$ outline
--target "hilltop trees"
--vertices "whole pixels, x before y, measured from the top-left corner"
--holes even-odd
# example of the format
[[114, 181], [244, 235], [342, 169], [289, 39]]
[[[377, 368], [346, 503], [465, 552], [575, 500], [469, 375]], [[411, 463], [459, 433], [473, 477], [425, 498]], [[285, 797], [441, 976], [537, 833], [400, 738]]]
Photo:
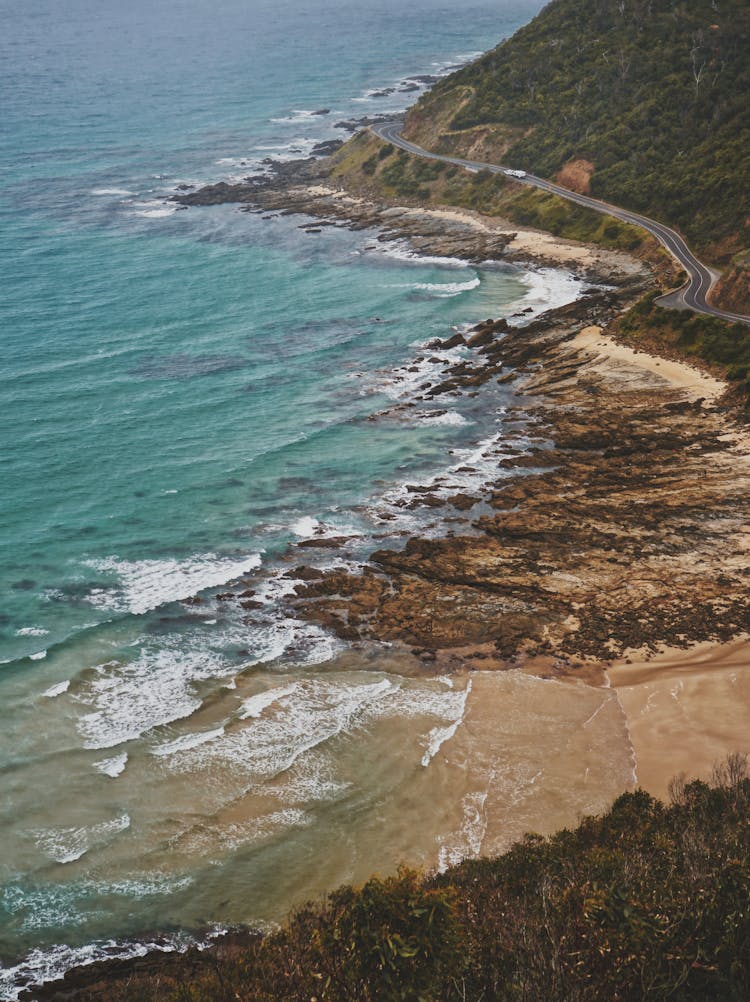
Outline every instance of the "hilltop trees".
[[593, 193], [678, 225], [693, 242], [708, 248], [716, 260], [723, 260], [750, 244], [750, 216], [747, 203], [750, 180], [750, 6], [740, 0], [554, 0], [532, 22], [482, 58], [437, 84], [417, 105], [407, 122], [417, 135], [421, 124], [435, 113], [448, 126], [441, 131], [442, 148], [465, 148], [481, 130], [491, 129], [506, 137], [510, 128], [519, 132], [505, 153], [503, 162], [552, 177], [569, 161], [582, 157], [596, 165], [591, 183]]

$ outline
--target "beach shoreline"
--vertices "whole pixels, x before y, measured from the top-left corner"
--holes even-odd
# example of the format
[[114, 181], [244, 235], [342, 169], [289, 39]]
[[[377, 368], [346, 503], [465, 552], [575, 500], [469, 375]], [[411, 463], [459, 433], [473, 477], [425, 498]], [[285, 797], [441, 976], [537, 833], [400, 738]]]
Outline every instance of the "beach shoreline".
[[[473, 335], [485, 357], [462, 384], [461, 378], [446, 381], [443, 398], [430, 386], [430, 399], [447, 399], [487, 380], [479, 373], [489, 354], [491, 377], [506, 379], [547, 418], [555, 410], [550, 430], [570, 432], [570, 412], [581, 405], [581, 389], [607, 402], [611, 426], [603, 431], [601, 417], [582, 434], [590, 441], [532, 450], [540, 458], [520, 457], [515, 481], [485, 485], [483, 501], [503, 510], [496, 497], [506, 493], [513, 508], [523, 511], [530, 501], [529, 483], [544, 481], [544, 472], [562, 452], [569, 458], [618, 448], [617, 408], [634, 411], [637, 439], [625, 452], [626, 463], [638, 449], [646, 449], [643, 418], [657, 421], [669, 441], [664, 469], [655, 479], [670, 480], [661, 500], [668, 516], [677, 508], [681, 485], [692, 495], [693, 472], [675, 470], [677, 454], [684, 450], [689, 466], [697, 452], [707, 457], [733, 515], [724, 519], [721, 528], [732, 536], [726, 549], [734, 554], [735, 589], [750, 566], [742, 547], [732, 546], [743, 535], [738, 494], [747, 476], [750, 441], [724, 401], [729, 385], [696, 366], [624, 344], [611, 329], [622, 312], [656, 282], [645, 263], [627, 254], [560, 238], [470, 210], [380, 203], [327, 178], [324, 165], [307, 163], [301, 177], [286, 165], [280, 179], [221, 188], [212, 186], [180, 199], [190, 205], [241, 202], [245, 210], [294, 212], [326, 223], [378, 229], [382, 241], [405, 240], [415, 253], [461, 257], [477, 262], [492, 260], [567, 268], [614, 291], [606, 303], [601, 297], [593, 310], [585, 297], [530, 326], [533, 348], [501, 350], [521, 334], [501, 323], [494, 330], [474, 328]], [[572, 637], [577, 632], [545, 621], [537, 631], [529, 626], [528, 607], [515, 616], [522, 621], [507, 645], [494, 636], [480, 643], [481, 614], [469, 630], [446, 630], [430, 644], [430, 628], [405, 628], [403, 618], [392, 608], [400, 602], [418, 618], [417, 606], [435, 597], [458, 566], [468, 587], [481, 590], [488, 582], [467, 572], [462, 553], [473, 545], [465, 540], [437, 542], [413, 539], [405, 547], [406, 555], [374, 553], [361, 575], [334, 574], [303, 586], [295, 610], [350, 640], [366, 636], [403, 644], [436, 671], [516, 668], [541, 678], [563, 678], [587, 685], [610, 685], [618, 691], [633, 739], [639, 783], [664, 797], [671, 771], [691, 771], [689, 732], [679, 739], [683, 757], [661, 755], [657, 742], [647, 741], [640, 694], [648, 682], [652, 657], [654, 678], [665, 675], [658, 650], [671, 641], [657, 619], [613, 644], [605, 631], [578, 651]], [[686, 506], [697, 525], [675, 527], [683, 545], [663, 539], [662, 573], [678, 575], [673, 583], [684, 608], [697, 598], [705, 571], [693, 575], [689, 563], [696, 560], [721, 579], [721, 561], [691, 542], [700, 522], [700, 499], [690, 497]], [[688, 616], [676, 614], [680, 628], [672, 624], [671, 642], [678, 641], [669, 663], [673, 672], [690, 674], [691, 652], [713, 642], [714, 657], [721, 664], [723, 645], [743, 625], [725, 621], [716, 634], [704, 611], [700, 624], [691, 630]], [[627, 595], [626, 605], [646, 601], [657, 607], [668, 603], [671, 583], [656, 584], [652, 556], [643, 561], [651, 580], [639, 591], [625, 567], [619, 566], [615, 575], [602, 574], [600, 553], [591, 583]], [[693, 764], [703, 776], [709, 767], [706, 756], [720, 757], [739, 748], [741, 734], [730, 727], [724, 739], [716, 738]], [[628, 491], [627, 506], [650, 503], [648, 460]], [[491, 529], [487, 515], [471, 523], [492, 542], [507, 528], [508, 516], [497, 517]], [[636, 684], [626, 656], [634, 647], [642, 651], [642, 676]], [[516, 547], [538, 550], [539, 531], [533, 541], [514, 526], [512, 537]], [[571, 591], [564, 574], [543, 588], [559, 598]], [[708, 728], [712, 710], [693, 701], [690, 711]], [[729, 600], [729, 583], [710, 594], [714, 610]], [[399, 593], [383, 615], [383, 580]], [[443, 602], [453, 600], [464, 617], [470, 607], [458, 593], [459, 586]], [[642, 524], [629, 534], [637, 558], [643, 558], [637, 539], [647, 527]], [[563, 525], [544, 525], [545, 542], [563, 531]], [[609, 485], [617, 479], [616, 461], [603, 472]], [[495, 596], [503, 587], [493, 580], [484, 595]], [[506, 554], [494, 555], [507, 572]], [[471, 497], [458, 507], [471, 513]], [[503, 605], [491, 603], [490, 620]], [[425, 486], [424, 501], [437, 503]], [[567, 607], [568, 619], [575, 618], [573, 602]], [[667, 551], [683, 550], [678, 561]], [[513, 605], [513, 589], [506, 589], [506, 597]], [[613, 552], [618, 550], [616, 533], [612, 534]], [[537, 569], [537, 588], [545, 574]], [[680, 584], [689, 594], [680, 596]]]
[[730, 755], [750, 753], [747, 723], [750, 712], [750, 649], [748, 637], [744, 636], [725, 644], [700, 643], [686, 650], [667, 647], [645, 662], [633, 658], [613, 664], [607, 671], [610, 684], [617, 693], [627, 720], [630, 741], [633, 747], [638, 785], [660, 799], [667, 799], [671, 782], [676, 777], [710, 780], [714, 769]]

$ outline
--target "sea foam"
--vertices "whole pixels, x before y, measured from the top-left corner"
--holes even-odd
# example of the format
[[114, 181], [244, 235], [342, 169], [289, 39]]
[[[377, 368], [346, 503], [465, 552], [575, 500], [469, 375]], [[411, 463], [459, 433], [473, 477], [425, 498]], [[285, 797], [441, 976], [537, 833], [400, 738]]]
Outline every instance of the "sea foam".
[[51, 686], [41, 694], [42, 696], [48, 698], [54, 698], [68, 691], [70, 684], [70, 679], [67, 679]]
[[427, 747], [421, 761], [422, 767], [427, 767], [442, 745], [453, 737], [463, 721], [465, 713], [467, 700], [472, 688], [472, 682], [470, 678], [465, 688], [460, 694], [456, 693], [458, 697], [454, 704], [457, 711], [455, 717], [448, 726], [432, 728], [427, 737]]
[[220, 557], [212, 553], [193, 556], [184, 560], [168, 559], [163, 560], [147, 559], [136, 561], [121, 560], [116, 557], [87, 561], [85, 565], [103, 573], [116, 575], [120, 587], [113, 590], [92, 588], [87, 600], [98, 608], [136, 614], [143, 614], [168, 602], [189, 598], [206, 589], [217, 587], [258, 567], [261, 562], [260, 554], [255, 553], [240, 557]]
[[122, 813], [118, 817], [85, 827], [50, 828], [36, 833], [36, 846], [56, 862], [63, 864], [78, 860], [92, 848], [109, 842], [121, 832], [129, 828], [131, 821], [128, 813]]
[[477, 276], [463, 283], [415, 283], [412, 287], [418, 290], [435, 293], [439, 298], [451, 298], [478, 287], [481, 283], [481, 279]]
[[124, 752], [111, 758], [103, 759], [94, 763], [94, 767], [103, 774], [113, 778], [119, 776], [124, 770], [128, 761], [128, 752]]
[[97, 749], [110, 748], [137, 737], [157, 726], [188, 717], [200, 707], [201, 699], [196, 695], [195, 685], [200, 679], [229, 673], [227, 663], [217, 655], [212, 656], [206, 652], [172, 650], [167, 647], [154, 649], [147, 647], [130, 663], [110, 662], [99, 666], [94, 675], [83, 683], [73, 698], [85, 711], [78, 721], [78, 729], [84, 740], [85, 747]]

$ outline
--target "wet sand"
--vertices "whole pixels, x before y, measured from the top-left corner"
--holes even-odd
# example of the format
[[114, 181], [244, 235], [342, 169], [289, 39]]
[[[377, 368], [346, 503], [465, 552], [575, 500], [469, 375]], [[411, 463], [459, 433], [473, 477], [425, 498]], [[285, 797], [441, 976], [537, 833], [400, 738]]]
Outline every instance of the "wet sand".
[[576, 823], [583, 815], [603, 813], [620, 793], [635, 787], [634, 765], [626, 721], [616, 693], [610, 689], [530, 676], [520, 670], [471, 672], [471, 688], [462, 722], [455, 735], [441, 747], [430, 766], [432, 794], [462, 804], [462, 826], [441, 841], [438, 861], [441, 867], [480, 855], [493, 856], [503, 852], [529, 832], [547, 835]]
[[670, 779], [682, 772], [689, 778], [709, 779], [714, 765], [733, 752], [750, 753], [750, 638], [744, 637], [726, 644], [700, 644], [688, 650], [669, 648], [647, 661], [631, 659], [632, 663], [617, 662], [607, 672], [625, 712], [636, 761], [638, 784], [660, 799], [666, 796]]

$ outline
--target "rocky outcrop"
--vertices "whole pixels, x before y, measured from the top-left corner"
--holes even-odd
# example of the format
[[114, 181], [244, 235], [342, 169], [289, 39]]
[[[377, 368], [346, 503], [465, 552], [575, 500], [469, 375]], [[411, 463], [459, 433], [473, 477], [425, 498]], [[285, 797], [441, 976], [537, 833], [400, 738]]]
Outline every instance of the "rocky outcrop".
[[712, 302], [721, 309], [745, 315], [750, 315], [750, 255], [736, 263], [723, 274], [715, 287], [711, 297]]
[[244, 210], [306, 215], [317, 221], [304, 227], [310, 233], [320, 232], [319, 227], [335, 225], [357, 230], [376, 229], [378, 242], [406, 240], [416, 253], [431, 256], [451, 257], [478, 263], [501, 260], [569, 268], [588, 280], [619, 286], [641, 284], [648, 268], [622, 252], [599, 249], [592, 253], [584, 245], [549, 237], [536, 231], [524, 231], [521, 241], [516, 227], [506, 221], [486, 217], [468, 210], [435, 209], [406, 206], [385, 200], [381, 195], [367, 197], [347, 190], [331, 178], [328, 162], [312, 157], [286, 163], [268, 163], [268, 174], [232, 184], [223, 182], [176, 195], [173, 200], [184, 206], [196, 207], [228, 203], [239, 204]]
[[[584, 323], [617, 311], [616, 298], [599, 295], [546, 316], [529, 327], [486, 341], [487, 326], [481, 326], [466, 340], [478, 343], [476, 362], [452, 384], [451, 392], [459, 393], [502, 366], [513, 372], [524, 398], [516, 413], [533, 419], [535, 436], [545, 441], [522, 456], [498, 462], [498, 473], [473, 500], [486, 510], [444, 539], [411, 537], [403, 548], [375, 551], [360, 573], [338, 569], [297, 587], [296, 612], [324, 624], [347, 639], [378, 639], [410, 645], [427, 660], [448, 666], [452, 658], [484, 667], [505, 667], [517, 658], [545, 656], [564, 661], [572, 671], [586, 659], [607, 660], [632, 648], [729, 638], [750, 627], [750, 595], [745, 584], [750, 570], [750, 549], [744, 527], [750, 518], [750, 466], [727, 435], [726, 410], [696, 399], [644, 369], [621, 364], [607, 368], [571, 340]], [[417, 488], [410, 503], [451, 504]]]

